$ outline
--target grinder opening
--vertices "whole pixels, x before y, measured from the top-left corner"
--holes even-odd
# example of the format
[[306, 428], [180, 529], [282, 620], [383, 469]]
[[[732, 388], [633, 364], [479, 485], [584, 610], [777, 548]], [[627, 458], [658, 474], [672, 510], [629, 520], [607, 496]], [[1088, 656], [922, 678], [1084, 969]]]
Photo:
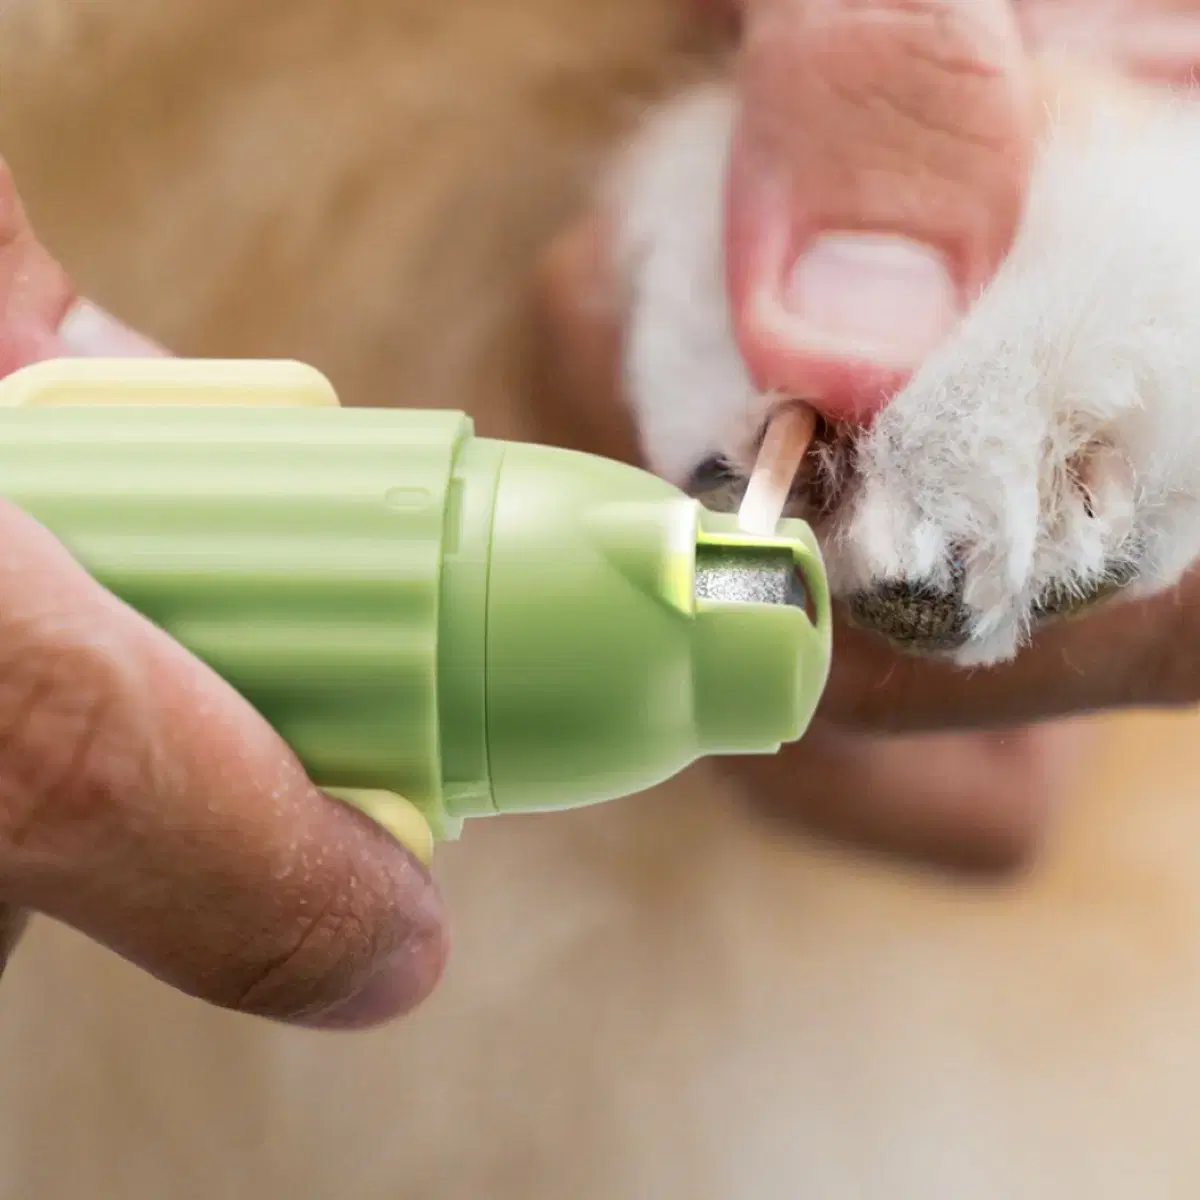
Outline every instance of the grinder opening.
[[780, 605], [801, 608], [815, 624], [816, 614], [812, 596], [790, 550], [770, 547], [705, 544], [697, 547], [695, 573], [695, 598], [700, 600]]

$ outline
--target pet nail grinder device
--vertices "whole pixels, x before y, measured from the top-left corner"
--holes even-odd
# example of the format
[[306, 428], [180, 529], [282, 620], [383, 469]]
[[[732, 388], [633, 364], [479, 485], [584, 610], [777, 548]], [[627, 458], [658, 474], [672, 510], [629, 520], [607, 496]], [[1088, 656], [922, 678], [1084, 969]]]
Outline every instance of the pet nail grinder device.
[[298, 363], [166, 359], [60, 360], [34, 365], [0, 382], [0, 493], [49, 529], [97, 581], [174, 637], [243, 695], [283, 737], [318, 787], [397, 793], [417, 808], [437, 838], [456, 838], [465, 817], [574, 807], [628, 795], [667, 779], [704, 755], [769, 754], [804, 734], [825, 684], [830, 662], [830, 600], [818, 546], [806, 523], [784, 519], [771, 537], [744, 534], [733, 515], [712, 513], [671, 485], [628, 465], [557, 448], [476, 437], [469, 417], [452, 411], [343, 408], [324, 376]]

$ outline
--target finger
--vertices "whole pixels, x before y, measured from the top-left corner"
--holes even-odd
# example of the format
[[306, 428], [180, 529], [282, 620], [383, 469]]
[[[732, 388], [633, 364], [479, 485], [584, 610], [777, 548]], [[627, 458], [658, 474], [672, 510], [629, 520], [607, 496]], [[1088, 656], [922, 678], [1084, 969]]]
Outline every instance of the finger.
[[236, 693], [165, 635], [97, 586], [46, 532], [18, 511], [0, 509], [5, 554], [0, 563], [0, 898], [69, 923], [176, 987], [219, 1005], [293, 1021], [329, 1025], [369, 1025], [411, 1008], [431, 990], [441, 972], [446, 946], [438, 894], [426, 870], [376, 823], [317, 791], [271, 729]]
[[841, 727], [894, 732], [914, 732], [937, 729], [983, 729], [1121, 708], [1190, 706], [1200, 700], [1200, 574], [1194, 574], [1172, 593], [1143, 601], [1117, 601], [1089, 615], [1046, 627], [1014, 661], [985, 669], [960, 669], [948, 663], [900, 655], [874, 636], [849, 628], [838, 628], [829, 685], [822, 701], [822, 715]]
[[326, 794], [350, 805], [378, 824], [405, 847], [423, 865], [428, 867], [432, 861], [434, 846], [433, 832], [426, 818], [416, 806], [397, 793], [376, 789], [340, 789], [326, 788]]
[[[411, 839], [429, 832], [399, 797], [384, 811], [381, 794], [348, 796], [377, 819], [373, 822], [314, 790], [289, 752], [248, 705], [173, 642], [97, 587], [48, 535], [19, 513], [0, 511], [7, 552], [0, 571], [0, 898], [65, 919], [176, 986], [217, 1003], [283, 1018], [341, 1026], [374, 1023], [414, 1005], [434, 986], [445, 952], [438, 896], [424, 869], [383, 831], [386, 826]], [[9, 175], [0, 163], [0, 375], [54, 355], [133, 356], [161, 353], [161, 349], [75, 294], [67, 275], [38, 242]]]
[[807, 400], [830, 420], [868, 420], [938, 342], [995, 271], [1014, 235], [1030, 163], [1035, 117], [1033, 86], [1009, 0], [759, 0], [748, 9], [738, 80], [741, 104], [729, 166], [726, 254], [733, 324], [742, 355], [758, 387]]
[[75, 300], [74, 289], [65, 271], [42, 246], [33, 231], [6, 164], [0, 159], [0, 333], [0, 376], [58, 353], [56, 332]]
[[161, 356], [167, 352], [159, 344], [145, 337], [89, 301], [81, 299], [73, 302], [56, 331], [62, 354], [73, 357], [129, 358]]
[[85, 357], [137, 357], [164, 353], [157, 344], [141, 336], [93, 304], [78, 297], [69, 276], [37, 238], [6, 165], [0, 160], [0, 318], [0, 377], [38, 361], [62, 355]]
[[752, 804], [774, 819], [886, 855], [969, 873], [1007, 872], [1026, 865], [1041, 846], [1060, 803], [1085, 752], [1090, 731], [1072, 726], [1017, 730], [1000, 734], [887, 737], [850, 734], [818, 724], [798, 743], [771, 757], [732, 760], [731, 771], [752, 786]]

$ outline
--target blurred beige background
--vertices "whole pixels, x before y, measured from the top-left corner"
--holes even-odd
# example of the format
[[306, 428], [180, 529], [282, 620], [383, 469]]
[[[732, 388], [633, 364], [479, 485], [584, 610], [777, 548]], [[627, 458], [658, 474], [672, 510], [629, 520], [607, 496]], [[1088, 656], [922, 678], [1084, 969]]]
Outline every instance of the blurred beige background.
[[[971, 888], [834, 854], [754, 823], [703, 767], [649, 796], [575, 815], [482, 824], [438, 863], [456, 919], [456, 954], [444, 989], [414, 1021], [367, 1037], [313, 1037], [214, 1012], [170, 994], [64, 931], [39, 926], [0, 987], [0, 1196], [17, 1200], [327, 1200], [795, 1200], [1158, 1199], [1200, 1195], [1200, 841], [1200, 723], [1182, 715], [1112, 720], [1040, 867], [1024, 881]], [[0, 139], [44, 236], [90, 294], [183, 352], [304, 356], [330, 373], [349, 402], [465, 405], [487, 432], [534, 436], [525, 282], [536, 251], [572, 210], [603, 151], [652, 96], [689, 69], [692, 36], [664, 0], [12, 0], [0, 12]]]

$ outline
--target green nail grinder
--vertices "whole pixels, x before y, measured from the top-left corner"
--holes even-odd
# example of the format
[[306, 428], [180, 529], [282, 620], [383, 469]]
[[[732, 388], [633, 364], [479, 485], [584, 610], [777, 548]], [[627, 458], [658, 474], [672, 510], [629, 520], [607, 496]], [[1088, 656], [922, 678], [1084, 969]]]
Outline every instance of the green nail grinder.
[[770, 754], [804, 734], [825, 685], [830, 661], [830, 600], [818, 546], [806, 523], [785, 519], [771, 538], [744, 534], [731, 514], [715, 514], [647, 471], [563, 449], [476, 437], [469, 417], [451, 411], [343, 408], [324, 376], [295, 362], [164, 360], [60, 360], [29, 367], [0, 383], [0, 493], [45, 525], [100, 583], [168, 632], [246, 697], [289, 744], [317, 785], [334, 789], [380, 789], [408, 798], [438, 838], [456, 838], [466, 817], [575, 807], [627, 795], [664, 781], [704, 755]]

